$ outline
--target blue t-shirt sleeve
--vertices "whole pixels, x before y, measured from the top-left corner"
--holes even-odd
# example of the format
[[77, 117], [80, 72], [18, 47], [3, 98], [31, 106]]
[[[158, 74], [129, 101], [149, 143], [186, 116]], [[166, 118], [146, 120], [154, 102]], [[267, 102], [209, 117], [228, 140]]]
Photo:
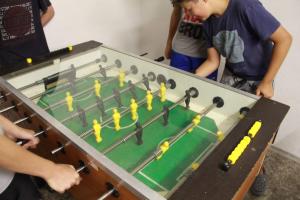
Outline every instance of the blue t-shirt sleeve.
[[263, 7], [263, 5], [257, 0], [253, 0], [250, 6], [247, 6], [245, 10], [245, 14], [249, 24], [252, 30], [257, 36], [263, 40], [268, 40], [271, 36], [277, 29], [280, 25], [279, 21]]

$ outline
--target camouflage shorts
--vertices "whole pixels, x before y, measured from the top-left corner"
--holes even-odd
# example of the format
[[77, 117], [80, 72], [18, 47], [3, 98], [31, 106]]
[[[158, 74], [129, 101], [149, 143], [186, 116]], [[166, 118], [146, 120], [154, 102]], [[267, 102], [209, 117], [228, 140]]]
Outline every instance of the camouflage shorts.
[[256, 90], [258, 85], [260, 82], [261, 81], [256, 81], [248, 80], [238, 77], [233, 74], [228, 70], [225, 68], [220, 82], [226, 85], [228, 85], [235, 88], [248, 92], [254, 94], [256, 94]]

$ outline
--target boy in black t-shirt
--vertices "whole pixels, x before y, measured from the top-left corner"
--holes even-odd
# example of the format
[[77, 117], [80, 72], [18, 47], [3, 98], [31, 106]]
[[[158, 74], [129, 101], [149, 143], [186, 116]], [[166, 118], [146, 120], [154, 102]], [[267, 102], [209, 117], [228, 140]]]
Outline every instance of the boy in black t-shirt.
[[[69, 165], [56, 164], [48, 160], [42, 158], [26, 150], [29, 147], [33, 147], [38, 143], [38, 139], [33, 136], [33, 131], [21, 128], [15, 125], [0, 115], [0, 185], [0, 199], [11, 200], [36, 200], [40, 199], [40, 195], [33, 184], [29, 176], [24, 174], [29, 174], [43, 178], [51, 188], [59, 192], [63, 192], [75, 184], [79, 184], [80, 179], [79, 175], [73, 167]], [[27, 58], [29, 57], [33, 58], [46, 55], [49, 51], [44, 33], [43, 28], [54, 16], [54, 10], [49, 0], [0, 0], [0, 75], [22, 68]], [[15, 144], [14, 139], [19, 138], [30, 140], [21, 148]], [[13, 172], [20, 172], [15, 174]]]
[[0, 75], [2, 75], [21, 68], [24, 64], [27, 58], [33, 58], [43, 56], [49, 53], [49, 51], [43, 28], [54, 16], [54, 10], [49, 0], [1, 0], [0, 3]]

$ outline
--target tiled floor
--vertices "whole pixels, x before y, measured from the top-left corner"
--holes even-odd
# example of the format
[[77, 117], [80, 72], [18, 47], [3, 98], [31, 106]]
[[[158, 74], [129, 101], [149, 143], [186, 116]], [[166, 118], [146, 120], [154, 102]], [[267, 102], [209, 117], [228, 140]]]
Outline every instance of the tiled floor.
[[[265, 195], [261, 197], [255, 197], [250, 194], [246, 196], [245, 200], [300, 200], [300, 161], [296, 159], [292, 158], [288, 156], [282, 152], [274, 148], [272, 148], [269, 152], [266, 158], [265, 165], [268, 177], [268, 188]], [[43, 190], [42, 193], [45, 200], [73, 200], [68, 194], [60, 195]]]
[[248, 194], [245, 199], [246, 200], [300, 200], [300, 163], [299, 159], [290, 157], [286, 154], [275, 148], [272, 149], [268, 154], [265, 161], [265, 166], [268, 179], [268, 187], [265, 195], [258, 198]]

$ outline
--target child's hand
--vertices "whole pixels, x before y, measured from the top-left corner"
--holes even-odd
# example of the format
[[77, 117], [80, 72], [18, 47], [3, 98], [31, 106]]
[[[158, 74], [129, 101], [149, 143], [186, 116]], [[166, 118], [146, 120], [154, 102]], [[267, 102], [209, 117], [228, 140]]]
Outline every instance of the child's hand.
[[274, 93], [273, 87], [273, 83], [271, 82], [266, 82], [262, 81], [258, 86], [256, 90], [256, 95], [258, 96], [262, 96], [266, 98], [270, 98], [273, 97]]
[[73, 166], [69, 165], [59, 164], [54, 164], [52, 167], [47, 170], [49, 172], [42, 177], [45, 179], [50, 187], [56, 191], [60, 193], [63, 193], [74, 185], [78, 185], [81, 180], [80, 176], [79, 175], [76, 171]]
[[14, 125], [12, 125], [12, 126], [6, 133], [6, 135], [10, 138], [14, 140], [19, 139], [29, 140], [22, 146], [27, 149], [28, 148], [35, 148], [38, 143], [39, 143], [39, 139], [36, 137], [34, 137], [34, 131], [28, 129], [22, 128], [18, 126]]

